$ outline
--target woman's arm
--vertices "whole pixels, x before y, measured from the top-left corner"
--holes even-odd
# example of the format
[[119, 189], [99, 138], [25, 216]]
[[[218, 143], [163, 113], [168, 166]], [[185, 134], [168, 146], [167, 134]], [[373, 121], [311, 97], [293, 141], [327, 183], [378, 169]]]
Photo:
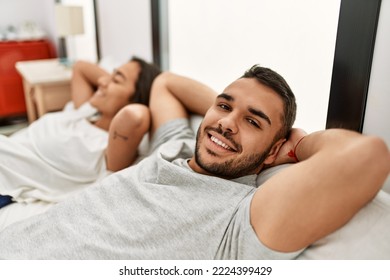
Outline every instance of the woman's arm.
[[71, 97], [75, 107], [76, 108], [80, 107], [84, 103], [86, 102], [92, 97], [98, 86], [98, 81], [100, 77], [105, 76], [111, 75], [106, 71], [95, 64], [85, 61], [77, 61], [73, 66], [72, 72], [71, 87]]
[[138, 156], [138, 147], [144, 136], [148, 131], [150, 127], [150, 113], [147, 106], [140, 104], [130, 104], [119, 111], [113, 119], [110, 125], [109, 132], [109, 139], [108, 146], [106, 150], [106, 161], [107, 169], [115, 172], [132, 165]]

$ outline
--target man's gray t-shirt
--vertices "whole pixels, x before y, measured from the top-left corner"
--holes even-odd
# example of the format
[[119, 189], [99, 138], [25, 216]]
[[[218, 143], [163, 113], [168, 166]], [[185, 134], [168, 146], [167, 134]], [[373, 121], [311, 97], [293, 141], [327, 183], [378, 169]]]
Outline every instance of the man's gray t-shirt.
[[187, 164], [195, 146], [194, 135], [188, 124], [188, 120], [180, 119], [165, 124], [157, 131], [151, 145], [151, 155], [131, 167], [111, 175], [98, 184], [58, 204], [45, 213], [9, 227], [0, 233], [0, 258], [5, 259], [287, 259], [294, 258], [298, 253], [282, 253], [273, 251], [267, 248], [259, 241], [250, 224], [249, 217], [250, 202], [255, 191], [256, 175], [246, 176], [233, 181], [195, 173]]

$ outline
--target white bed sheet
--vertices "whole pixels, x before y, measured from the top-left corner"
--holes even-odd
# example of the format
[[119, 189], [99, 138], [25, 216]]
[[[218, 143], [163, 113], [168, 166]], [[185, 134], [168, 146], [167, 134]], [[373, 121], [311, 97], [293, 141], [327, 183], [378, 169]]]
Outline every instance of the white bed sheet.
[[85, 118], [95, 113], [96, 109], [86, 103], [75, 112], [61, 112], [47, 114], [31, 124], [26, 128], [8, 137], [0, 136], [0, 194], [12, 196], [15, 201], [22, 202], [42, 201], [57, 202], [62, 200], [69, 195], [91, 185], [111, 173], [106, 170], [104, 153], [108, 140], [108, 133], [90, 124]]

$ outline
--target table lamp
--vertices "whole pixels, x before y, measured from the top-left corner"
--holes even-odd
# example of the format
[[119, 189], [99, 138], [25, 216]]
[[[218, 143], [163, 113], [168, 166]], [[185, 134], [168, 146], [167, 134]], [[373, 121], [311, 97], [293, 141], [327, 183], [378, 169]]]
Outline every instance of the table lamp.
[[[80, 6], [75, 6], [56, 4], [55, 9], [56, 25], [57, 29], [57, 33], [60, 38], [60, 47], [63, 53], [60, 58], [61, 63], [68, 65], [71, 65], [76, 58], [76, 51], [74, 39], [74, 35], [79, 35], [84, 33], [84, 29], [83, 8]], [[65, 38], [69, 39], [68, 47], [70, 46], [71, 50], [72, 51], [68, 52], [65, 46]]]

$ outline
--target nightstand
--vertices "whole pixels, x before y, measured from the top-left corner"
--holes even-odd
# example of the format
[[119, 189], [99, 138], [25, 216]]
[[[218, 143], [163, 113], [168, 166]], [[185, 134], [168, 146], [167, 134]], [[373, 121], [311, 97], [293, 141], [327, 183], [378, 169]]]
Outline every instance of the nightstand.
[[17, 62], [15, 66], [17, 70], [22, 76], [28, 120], [30, 123], [44, 114], [48, 112], [62, 110], [65, 104], [71, 99], [70, 82], [72, 74], [72, 69], [59, 63], [59, 59], [46, 59], [44, 60], [40, 60]]

